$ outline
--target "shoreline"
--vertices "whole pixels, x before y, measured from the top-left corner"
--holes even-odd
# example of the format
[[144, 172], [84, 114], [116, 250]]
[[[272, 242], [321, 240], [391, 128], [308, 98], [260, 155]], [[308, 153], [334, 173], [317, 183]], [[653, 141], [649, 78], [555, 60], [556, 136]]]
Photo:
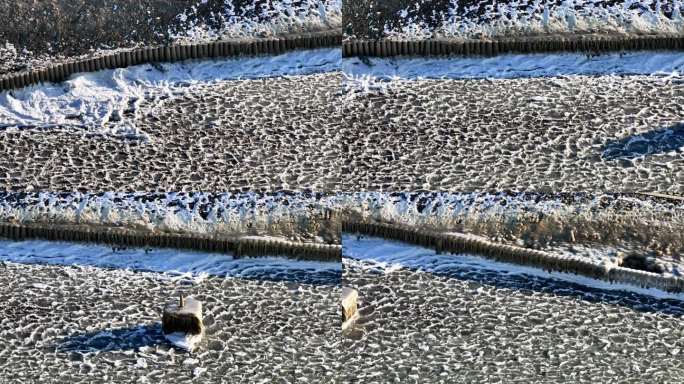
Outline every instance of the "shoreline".
[[344, 221], [342, 225], [343, 233], [353, 233], [397, 241], [420, 246], [435, 250], [438, 254], [445, 253], [456, 255], [464, 253], [472, 254], [491, 261], [527, 267], [534, 267], [548, 272], [569, 273], [592, 279], [606, 281], [612, 284], [628, 285], [646, 289], [656, 289], [664, 292], [678, 294], [684, 293], [684, 279], [604, 263], [599, 263], [580, 257], [560, 255], [544, 251], [500, 243], [468, 234], [442, 233], [399, 225], [385, 223]]
[[149, 46], [128, 50], [121, 50], [92, 57], [74, 60], [70, 59], [51, 63], [45, 67], [33, 68], [27, 71], [0, 74], [0, 91], [6, 90], [19, 89], [27, 86], [49, 82], [56, 83], [64, 81], [74, 74], [98, 71], [108, 69], [125, 68], [131, 66], [150, 63], [177, 62], [192, 59], [201, 59], [269, 55], [275, 55], [302, 49], [306, 50], [339, 46], [342, 39], [342, 34], [334, 30], [322, 31], [322, 32], [287, 35], [277, 37], [222, 40], [213, 42], [188, 44], [184, 43], [159, 46]]
[[474, 39], [448, 38], [412, 39], [383, 38], [379, 39], [345, 39], [342, 44], [344, 57], [366, 56], [371, 57], [418, 56], [451, 56], [470, 57], [474, 56], [491, 57], [502, 54], [537, 53], [582, 52], [593, 54], [612, 52], [650, 50], [661, 50], [684, 51], [684, 34], [550, 34], [548, 35], [503, 37]]

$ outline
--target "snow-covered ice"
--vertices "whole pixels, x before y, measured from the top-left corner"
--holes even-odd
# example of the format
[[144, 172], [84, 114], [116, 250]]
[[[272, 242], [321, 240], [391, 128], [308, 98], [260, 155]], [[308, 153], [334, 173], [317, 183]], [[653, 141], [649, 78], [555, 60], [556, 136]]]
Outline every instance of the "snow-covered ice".
[[423, 377], [435, 382], [508, 382], [512, 378], [532, 382], [565, 382], [590, 383], [617, 380], [658, 381], [679, 380], [684, 374], [678, 362], [682, 347], [681, 325], [684, 308], [681, 301], [631, 292], [593, 287], [561, 280], [559, 276], [543, 276], [523, 270], [499, 269], [491, 264], [483, 265], [480, 260], [459, 255], [437, 255], [428, 250], [383, 240], [345, 236], [343, 246], [347, 255], [343, 260], [343, 284], [359, 290], [359, 319], [343, 338], [341, 348], [346, 363], [342, 368], [342, 376], [351, 381], [418, 381]]
[[[573, 274], [561, 272], [549, 272], [539, 268], [529, 267], [493, 261], [471, 254], [439, 254], [432, 250], [422, 247], [384, 239], [364, 236], [360, 238], [351, 234], [344, 234], [342, 240], [344, 257], [369, 263], [371, 265], [361, 263], [358, 267], [367, 268], [375, 272], [390, 273], [405, 269], [428, 273], [442, 274], [447, 273], [452, 269], [477, 269], [493, 271], [506, 275], [534, 276], [545, 279], [553, 279], [597, 289], [631, 292], [652, 297], [684, 301], [684, 294], [678, 293], [671, 293], [651, 288], [647, 289], [627, 284], [617, 284]], [[596, 259], [607, 259], [612, 257], [611, 251], [604, 248], [585, 249], [585, 253], [593, 253], [592, 257]]]
[[[0, 127], [6, 129], [14, 127], [25, 128], [75, 128], [91, 133], [108, 134], [138, 138], [147, 136], [136, 125], [136, 118], [144, 115], [150, 108], [150, 101], [159, 101], [171, 97], [190, 85], [215, 83], [220, 81], [306, 75], [339, 70], [341, 60], [340, 51], [333, 49], [318, 49], [310, 51], [295, 51], [279, 55], [215, 60], [193, 60], [180, 63], [147, 64], [112, 70], [105, 70], [93, 73], [76, 74], [63, 83], [34, 85], [18, 90], [0, 92]], [[141, 112], [141, 104], [146, 101], [146, 109]]]
[[625, 35], [634, 34], [680, 34], [684, 32], [684, 3], [679, 0], [668, 1], [638, 0], [547, 0], [528, 0], [501, 2], [493, 2], [485, 0], [450, 0], [444, 12], [436, 12], [432, 2], [414, 2], [392, 16], [382, 32], [383, 37], [410, 39], [419, 39], [433, 37], [461, 38], [574, 33], [575, 34], [596, 33]]
[[17, 263], [80, 266], [160, 273], [172, 280], [187, 279], [198, 282], [210, 276], [262, 279], [296, 279], [305, 276], [312, 281], [323, 280], [342, 271], [338, 262], [297, 261], [291, 260], [274, 255], [269, 257], [249, 258], [235, 258], [230, 255], [167, 249], [146, 249], [128, 248], [114, 251], [110, 246], [64, 242], [54, 242], [38, 240], [22, 241], [0, 240], [0, 261]]
[[403, 57], [387, 58], [365, 57], [361, 59], [357, 57], [342, 59], [342, 69], [345, 75], [345, 86], [354, 89], [381, 85], [373, 82], [386, 82], [406, 80], [437, 79], [506, 79], [540, 77], [559, 77], [583, 75], [587, 76], [616, 75], [626, 76], [633, 75], [649, 75], [679, 78], [684, 76], [684, 55], [678, 52], [637, 52], [623, 53], [606, 53], [598, 55], [589, 55], [581, 53], [507, 54], [490, 57], [475, 57], [471, 58], [457, 57], [442, 58], [438, 57], [419, 58], [415, 57]]

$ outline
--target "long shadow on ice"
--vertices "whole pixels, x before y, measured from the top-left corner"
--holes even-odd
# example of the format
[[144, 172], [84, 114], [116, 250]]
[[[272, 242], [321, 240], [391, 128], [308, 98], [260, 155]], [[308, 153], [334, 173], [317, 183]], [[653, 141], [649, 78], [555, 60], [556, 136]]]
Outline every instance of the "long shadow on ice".
[[162, 332], [160, 323], [154, 323], [152, 324], [140, 325], [124, 328], [104, 329], [87, 333], [68, 336], [60, 340], [57, 345], [56, 351], [65, 353], [74, 352], [80, 353], [99, 352], [134, 350], [145, 347], [153, 347], [157, 345], [167, 343]]
[[[628, 307], [638, 312], [656, 312], [684, 318], [684, 301], [673, 298], [657, 297], [633, 291], [609, 289], [611, 283], [571, 275], [573, 279], [580, 282], [562, 280], [539, 269], [522, 267], [489, 261], [475, 256], [453, 255], [439, 255], [433, 250], [396, 241], [362, 236], [358, 241], [356, 236], [344, 235], [343, 240], [343, 257], [370, 263], [367, 267], [370, 274], [381, 274], [393, 269], [399, 268], [415, 271], [420, 271], [439, 276], [491, 286], [502, 289], [509, 289], [524, 292], [539, 292], [551, 295], [570, 297], [574, 299]], [[354, 282], [343, 279], [343, 285], [354, 286]]]
[[609, 160], [617, 160], [622, 159], [629, 160], [640, 157], [680, 150], [684, 147], [684, 124], [675, 124], [674, 126], [649, 131], [642, 134], [629, 136], [625, 138], [610, 141], [605, 144], [602, 151], [602, 158]]
[[0, 241], [0, 261], [30, 264], [38, 264], [94, 267], [107, 269], [162, 273], [172, 278], [200, 279], [208, 276], [241, 278], [255, 280], [282, 281], [307, 284], [338, 285], [341, 277], [341, 266], [339, 262], [300, 261], [278, 257], [236, 258], [226, 254], [208, 253], [169, 249], [154, 249], [148, 250], [132, 248], [114, 251], [111, 247], [100, 245], [32, 240], [28, 241]]

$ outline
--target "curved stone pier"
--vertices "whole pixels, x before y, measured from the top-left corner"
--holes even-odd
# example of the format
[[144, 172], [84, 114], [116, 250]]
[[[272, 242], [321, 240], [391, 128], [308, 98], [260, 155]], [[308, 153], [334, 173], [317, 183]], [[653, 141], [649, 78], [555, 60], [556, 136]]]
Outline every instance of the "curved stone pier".
[[250, 237], [207, 236], [207, 235], [183, 233], [168, 233], [139, 231], [122, 228], [57, 225], [26, 225], [6, 223], [0, 223], [0, 238], [7, 238], [13, 240], [39, 239], [54, 241], [87, 242], [130, 247], [145, 247], [172, 248], [223, 253], [230, 253], [235, 257], [280, 256], [302, 260], [337, 261], [341, 260], [341, 245], [294, 242], [285, 240]]
[[153, 46], [115, 52], [96, 57], [69, 61], [52, 65], [48, 67], [0, 76], [0, 91], [15, 89], [44, 82], [60, 82], [65, 80], [75, 73], [92, 72], [107, 69], [113, 69], [148, 63], [161, 62], [173, 62], [194, 59], [229, 57], [252, 55], [273, 55], [300, 49], [311, 49], [340, 46], [342, 39], [341, 31], [324, 31], [323, 32], [305, 33], [264, 38], [239, 39], [190, 44], [177, 44], [162, 46]]
[[575, 35], [501, 38], [495, 39], [472, 39], [460, 40], [452, 39], [398, 40], [382, 39], [376, 40], [354, 39], [343, 42], [343, 57], [365, 56], [382, 57], [405, 56], [495, 56], [500, 54], [519, 53], [581, 52], [592, 53], [623, 51], [656, 50], [672, 50], [679, 51], [684, 50], [684, 35]]

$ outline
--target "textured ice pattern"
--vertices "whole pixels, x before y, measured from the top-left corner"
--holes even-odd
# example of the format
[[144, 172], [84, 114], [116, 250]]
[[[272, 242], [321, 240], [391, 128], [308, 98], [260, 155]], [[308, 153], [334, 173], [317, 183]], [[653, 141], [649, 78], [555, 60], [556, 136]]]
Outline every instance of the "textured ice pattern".
[[672, 103], [684, 96], [682, 55], [662, 52], [594, 55], [573, 54], [525, 55], [504, 55], [491, 58], [353, 58], [342, 60], [347, 113], [355, 112], [349, 132], [357, 132], [358, 141], [350, 146], [373, 159], [372, 168], [361, 161], [354, 170], [357, 177], [367, 182], [358, 189], [499, 190], [503, 189], [549, 191], [657, 191], [682, 193], [684, 175], [679, 171], [684, 145], [681, 108]]
[[[294, 382], [301, 380], [318, 383], [332, 382], [337, 361], [334, 355], [339, 343], [339, 312], [336, 305], [339, 296], [340, 266], [279, 261], [274, 259], [250, 260], [230, 260], [220, 263], [215, 256], [194, 254], [185, 256], [174, 252], [156, 251], [146, 254], [141, 251], [125, 251], [112, 254], [102, 248], [71, 245], [47, 245], [34, 242], [11, 244], [3, 243], [0, 248], [0, 283], [4, 288], [0, 292], [0, 367], [1, 377], [20, 382], [76, 382], [101, 383], [130, 381], [149, 382], [185, 381], [194, 378], [209, 382]], [[206, 335], [197, 352], [192, 354], [171, 347], [161, 333], [161, 309], [168, 300], [176, 300], [180, 291], [203, 302]], [[142, 272], [137, 268], [156, 269], [161, 272]], [[22, 264], [43, 261], [50, 264]], [[132, 268], [118, 270], [123, 264]], [[110, 268], [94, 267], [107, 264]]]
[[[604, 63], [592, 68], [592, 59], [587, 60], [587, 74], [568, 74], [569, 66], [549, 69], [537, 67], [528, 59], [522, 60], [523, 68], [505, 60], [493, 66], [458, 68], [459, 61], [433, 61], [443, 66], [434, 71], [439, 78], [452, 75], [460, 79], [434, 79], [376, 82], [377, 71], [364, 75], [360, 69], [345, 86], [348, 95], [343, 114], [350, 116], [344, 136], [350, 138], [349, 153], [361, 153], [342, 170], [358, 180], [356, 190], [437, 190], [460, 191], [488, 190], [569, 191], [617, 191], [626, 192], [655, 191], [682, 194], [684, 190], [682, 167], [684, 152], [680, 137], [683, 122], [684, 82], [680, 74], [681, 62], [668, 63], [667, 54], [657, 58], [669, 74], [626, 75], [634, 70], [654, 69], [654, 62], [634, 66], [635, 55], [629, 57], [632, 64], [615, 67], [616, 57], [596, 61]], [[396, 68], [389, 62], [378, 70], [388, 69], [388, 78], [402, 73], [410, 77], [423, 76], [419, 70], [413, 71], [407, 61]], [[507, 68], [504, 78], [491, 78], [490, 73], [500, 65]], [[527, 70], [535, 77], [511, 77]], [[563, 56], [572, 62], [574, 56]]]
[[340, 60], [339, 50], [329, 49], [319, 49], [310, 51], [296, 51], [273, 56], [216, 60], [188, 61], [181, 63], [148, 64], [76, 75], [63, 83], [35, 85], [18, 90], [0, 92], [0, 128], [9, 129], [36, 128], [54, 128], [83, 131], [88, 133], [107, 134], [135, 138], [149, 138], [135, 119], [143, 116], [162, 101], [182, 95], [190, 86], [205, 84], [214, 85], [221, 81], [302, 75], [339, 70]]
[[[224, 191], [333, 190], [339, 188], [341, 177], [339, 152], [343, 144], [338, 135], [344, 123], [337, 100], [340, 81], [339, 72], [294, 76], [270, 77], [257, 80], [234, 80], [178, 85], [168, 99], [161, 93], [142, 103], [136, 116], [125, 119], [145, 133], [146, 140], [123, 140], [117, 136], [84, 134], [84, 130], [42, 129], [7, 129], [0, 137], [0, 152], [12, 153], [12, 157], [0, 163], [0, 182], [7, 189], [19, 190], [160, 191]], [[326, 71], [327, 63], [313, 69], [311, 61], [298, 68]], [[293, 64], [293, 71], [297, 71], [297, 64]], [[335, 59], [339, 63], [339, 50]]]
[[679, 356], [684, 345], [680, 329], [684, 310], [681, 301], [641, 295], [636, 293], [603, 290], [560, 280], [485, 267], [475, 267], [472, 261], [455, 261], [453, 256], [435, 256], [432, 252], [370, 239], [344, 239], [343, 247], [354, 259], [344, 258], [343, 284], [359, 289], [361, 316], [354, 329], [343, 337], [342, 350], [346, 358], [342, 376], [350, 381], [471, 382], [505, 383], [514, 378], [521, 381], [558, 383], [565, 382], [651, 381], [658, 382], [680, 381], [684, 376], [684, 367]]

